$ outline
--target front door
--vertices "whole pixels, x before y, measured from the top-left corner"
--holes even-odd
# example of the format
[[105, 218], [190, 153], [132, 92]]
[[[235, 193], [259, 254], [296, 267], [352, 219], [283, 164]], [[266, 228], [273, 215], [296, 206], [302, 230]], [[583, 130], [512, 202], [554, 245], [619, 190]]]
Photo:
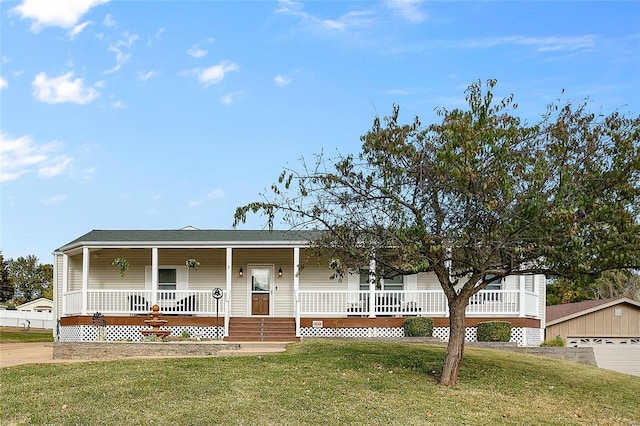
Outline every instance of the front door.
[[273, 268], [270, 266], [250, 266], [250, 272], [251, 300], [251, 311], [252, 315], [270, 315], [270, 297], [272, 293], [272, 286]]

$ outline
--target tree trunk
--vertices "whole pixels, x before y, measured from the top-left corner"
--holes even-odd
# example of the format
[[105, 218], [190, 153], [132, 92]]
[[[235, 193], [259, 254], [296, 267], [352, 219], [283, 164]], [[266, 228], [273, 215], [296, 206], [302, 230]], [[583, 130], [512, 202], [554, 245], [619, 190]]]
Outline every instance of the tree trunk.
[[449, 310], [450, 334], [439, 383], [445, 386], [456, 386], [458, 379], [458, 375], [463, 356], [465, 337], [465, 317], [466, 303], [462, 303], [457, 296], [455, 300], [449, 301]]

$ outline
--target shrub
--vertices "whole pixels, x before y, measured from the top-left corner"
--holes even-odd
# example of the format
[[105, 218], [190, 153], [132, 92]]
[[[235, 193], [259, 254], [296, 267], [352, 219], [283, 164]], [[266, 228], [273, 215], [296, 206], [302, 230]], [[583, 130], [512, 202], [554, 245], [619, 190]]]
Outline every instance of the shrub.
[[406, 337], [432, 337], [433, 333], [434, 324], [433, 319], [424, 317], [411, 317], [406, 319], [405, 320], [403, 325], [404, 329], [404, 333]]
[[477, 340], [480, 342], [509, 342], [511, 337], [511, 330], [512, 326], [510, 322], [504, 321], [489, 321], [487, 322], [482, 322], [477, 324]]
[[540, 344], [541, 347], [564, 347], [565, 343], [563, 339], [559, 336], [551, 340], [547, 340]]

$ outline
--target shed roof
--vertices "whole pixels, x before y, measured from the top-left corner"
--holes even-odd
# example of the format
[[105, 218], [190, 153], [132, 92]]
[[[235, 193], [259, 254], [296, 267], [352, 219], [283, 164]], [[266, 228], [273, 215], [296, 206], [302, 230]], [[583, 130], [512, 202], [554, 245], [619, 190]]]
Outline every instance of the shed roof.
[[640, 302], [626, 298], [607, 298], [609, 299], [589, 300], [566, 304], [550, 306], [546, 307], [546, 317], [547, 325], [552, 325], [580, 316], [616, 305], [624, 303], [628, 303], [637, 307], [640, 308]]

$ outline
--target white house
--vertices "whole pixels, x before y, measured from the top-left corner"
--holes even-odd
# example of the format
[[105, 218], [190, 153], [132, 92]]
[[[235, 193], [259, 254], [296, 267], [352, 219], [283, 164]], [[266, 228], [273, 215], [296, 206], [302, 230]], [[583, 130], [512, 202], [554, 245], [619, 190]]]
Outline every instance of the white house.
[[[370, 337], [403, 337], [402, 324], [406, 316], [428, 316], [435, 320], [434, 336], [448, 338], [448, 309], [445, 295], [433, 273], [424, 273], [381, 281], [379, 288], [370, 283], [368, 271], [350, 275], [343, 280], [330, 279], [332, 273], [326, 260], [308, 257], [309, 234], [288, 231], [210, 230], [187, 228], [180, 230], [93, 230], [54, 251], [54, 317], [59, 320], [58, 341], [96, 340], [94, 314], [98, 313], [106, 325], [106, 340], [140, 340], [145, 318], [153, 305], [158, 305], [173, 335], [179, 335], [185, 331], [208, 338], [219, 336], [227, 340], [292, 340], [311, 336]], [[467, 340], [474, 341], [477, 322], [495, 319], [506, 320], [512, 323], [512, 340], [522, 345], [538, 345], [543, 339], [545, 308], [545, 277], [540, 274], [508, 277], [473, 296], [467, 309]], [[114, 259], [120, 259], [125, 269], [114, 265]]]
[[18, 306], [16, 306], [16, 310], [20, 311], [33, 312], [53, 312], [53, 305], [54, 305], [52, 300], [47, 298], [39, 298], [23, 304]]

